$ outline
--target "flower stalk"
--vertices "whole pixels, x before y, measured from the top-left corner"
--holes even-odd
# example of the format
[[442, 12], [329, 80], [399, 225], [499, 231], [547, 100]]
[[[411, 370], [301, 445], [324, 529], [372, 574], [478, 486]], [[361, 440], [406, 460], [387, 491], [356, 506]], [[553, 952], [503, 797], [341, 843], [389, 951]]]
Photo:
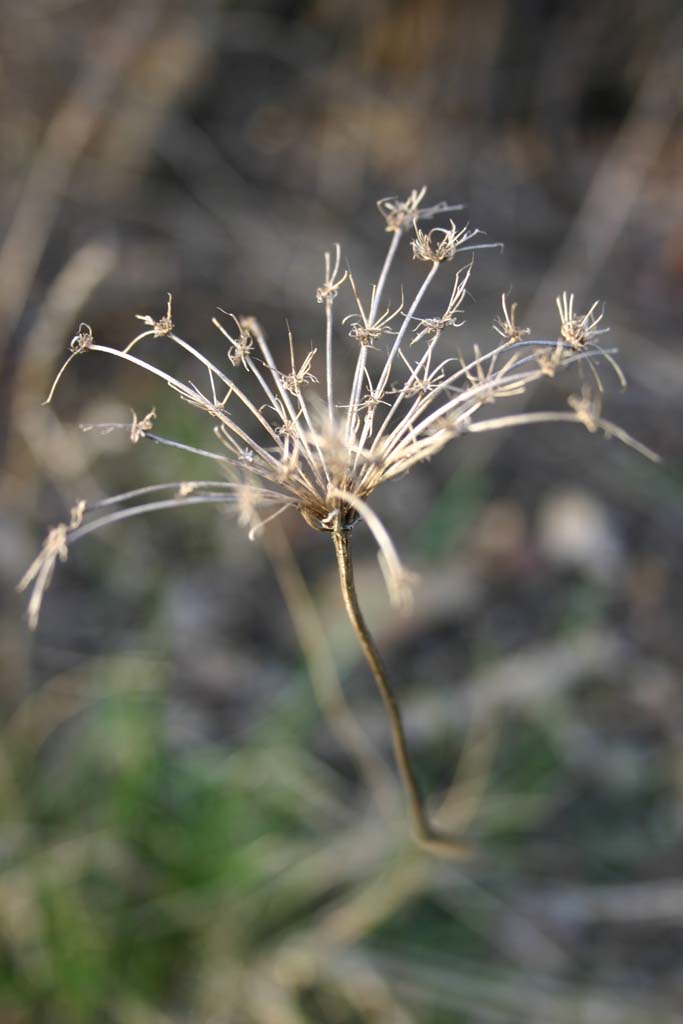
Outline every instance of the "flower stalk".
[[376, 685], [384, 706], [390, 726], [395, 760], [408, 805], [414, 838], [418, 845], [429, 852], [456, 859], [463, 859], [470, 856], [471, 851], [468, 845], [440, 834], [429, 821], [422, 794], [414, 772], [407, 743], [400, 707], [377, 647], [360, 608], [355, 585], [352, 555], [352, 537], [351, 530], [340, 525], [332, 533], [344, 606]]

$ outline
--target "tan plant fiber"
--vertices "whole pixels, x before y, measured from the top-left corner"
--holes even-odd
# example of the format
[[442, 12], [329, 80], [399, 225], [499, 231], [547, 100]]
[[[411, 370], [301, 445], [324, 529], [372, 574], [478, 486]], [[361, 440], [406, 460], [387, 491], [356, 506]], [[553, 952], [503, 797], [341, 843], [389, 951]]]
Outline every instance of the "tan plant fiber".
[[[288, 509], [298, 510], [309, 525], [332, 536], [344, 603], [388, 714], [398, 770], [404, 787], [416, 840], [435, 854], [465, 856], [466, 845], [437, 834], [428, 819], [411, 764], [398, 703], [360, 609], [354, 583], [351, 545], [352, 529], [362, 520], [374, 537], [389, 595], [396, 605], [409, 605], [413, 583], [386, 528], [367, 501], [377, 487], [437, 454], [447, 443], [465, 434], [552, 421], [573, 423], [618, 439], [652, 460], [658, 456], [601, 416], [600, 400], [583, 384], [580, 397], [571, 396], [567, 411], [482, 415], [484, 410], [524, 391], [537, 380], [586, 362], [601, 393], [600, 363], [608, 363], [623, 385], [625, 378], [610, 352], [600, 347], [595, 338], [605, 332], [595, 302], [585, 314], [575, 313], [573, 294], [557, 298], [560, 326], [557, 338], [532, 340], [529, 328], [516, 323], [516, 306], [502, 297], [502, 311], [492, 323], [499, 337], [488, 348], [476, 343], [467, 357], [447, 341], [463, 326], [462, 312], [473, 268], [472, 256], [454, 271], [448, 304], [442, 314], [426, 316], [424, 308], [431, 283], [461, 254], [492, 245], [470, 243], [482, 233], [453, 223], [423, 231], [418, 224], [460, 207], [446, 205], [421, 206], [426, 190], [415, 190], [404, 200], [392, 197], [377, 203], [390, 238], [387, 254], [365, 303], [350, 270], [342, 271], [340, 246], [324, 255], [324, 281], [314, 292], [326, 315], [321, 344], [297, 354], [291, 330], [288, 335], [289, 367], [279, 368], [257, 319], [229, 314], [230, 326], [215, 318], [212, 322], [229, 343], [223, 363], [215, 363], [176, 333], [170, 294], [162, 317], [138, 316], [147, 328], [122, 349], [97, 343], [90, 325], [81, 324], [46, 401], [50, 401], [68, 363], [78, 356], [96, 352], [120, 359], [160, 379], [186, 402], [210, 416], [220, 450], [199, 449], [155, 433], [155, 410], [126, 424], [100, 424], [100, 430], [125, 429], [133, 443], [145, 440], [187, 451], [209, 460], [224, 473], [225, 480], [186, 480], [150, 485], [87, 505], [79, 501], [67, 522], [52, 527], [41, 550], [18, 586], [31, 589], [28, 612], [31, 628], [37, 624], [41, 603], [57, 560], [65, 561], [70, 544], [99, 528], [144, 513], [197, 504], [232, 505], [251, 539], [273, 518]], [[153, 345], [176, 346], [194, 359], [207, 380], [204, 388], [175, 377], [133, 351], [147, 338]], [[388, 304], [385, 295], [400, 243], [410, 235], [412, 257], [427, 269], [413, 297]], [[351, 388], [343, 403], [338, 400], [332, 349], [340, 340], [333, 309], [343, 288], [354, 311], [341, 320]]]

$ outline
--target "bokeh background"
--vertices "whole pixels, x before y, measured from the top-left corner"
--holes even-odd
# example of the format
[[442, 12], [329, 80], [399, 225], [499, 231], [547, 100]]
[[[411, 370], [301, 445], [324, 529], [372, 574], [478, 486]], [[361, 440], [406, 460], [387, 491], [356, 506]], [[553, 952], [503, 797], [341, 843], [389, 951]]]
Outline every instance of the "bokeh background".
[[[355, 1024], [489, 1024], [672, 1024], [683, 1015], [683, 882], [682, 503], [683, 25], [679, 1], [560, 3], [549, 0], [244, 0], [36, 0], [2, 4], [1, 80], [0, 421], [2, 452], [0, 675], [0, 1018], [3, 1024]], [[363, 283], [375, 276], [387, 241], [374, 201], [425, 184], [432, 199], [465, 202], [467, 218], [506, 248], [478, 255], [462, 340], [488, 338], [501, 291], [509, 289], [538, 334], [557, 331], [554, 295], [575, 290], [580, 308], [602, 298], [630, 388], [609, 384], [604, 412], [664, 455], [660, 466], [571, 426], [465, 438], [373, 499], [419, 581], [413, 615], [401, 620], [389, 609], [369, 539], [358, 529], [360, 595], [400, 692], [421, 782], [480, 850], [467, 865], [436, 861], [412, 849], [391, 768], [388, 729], [342, 610], [329, 542], [292, 517], [253, 545], [229, 518], [202, 508], [135, 520], [83, 541], [58, 570], [37, 633], [29, 635], [14, 587], [48, 528], [78, 499], [198, 473], [192, 458], [77, 429], [79, 423], [123, 419], [156, 405], [164, 433], [195, 444], [211, 439], [205, 421], [150, 381], [96, 357], [74, 360], [52, 407], [40, 405], [81, 319], [104, 344], [121, 345], [136, 333], [135, 313], [161, 314], [170, 290], [180, 332], [219, 358], [224, 345], [209, 323], [217, 307], [258, 316], [282, 353], [287, 315], [300, 339], [319, 338], [321, 309], [314, 302], [324, 249], [337, 240]], [[530, 396], [531, 407], [562, 407], [575, 382], [560, 380]]]

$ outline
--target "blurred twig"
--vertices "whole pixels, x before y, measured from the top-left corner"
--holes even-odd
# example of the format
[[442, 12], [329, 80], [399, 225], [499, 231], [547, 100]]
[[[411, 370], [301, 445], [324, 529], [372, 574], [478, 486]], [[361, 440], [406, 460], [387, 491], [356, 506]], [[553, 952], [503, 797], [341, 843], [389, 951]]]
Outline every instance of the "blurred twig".
[[[640, 197], [644, 183], [656, 165], [678, 119], [683, 99], [683, 89], [680, 71], [680, 54], [683, 37], [683, 19], [679, 17], [668, 27], [644, 75], [628, 115], [597, 167], [579, 210], [563, 242], [556, 253], [525, 315], [528, 322], [544, 318], [553, 307], [555, 298], [571, 279], [572, 289], [586, 294], [610, 257]], [[465, 456], [469, 465], [487, 462], [505, 441], [503, 432], [477, 443], [476, 448]], [[531, 388], [514, 402], [519, 409], [527, 406], [535, 389]]]
[[18, 357], [16, 327], [25, 306], [69, 183], [85, 149], [100, 124], [104, 112], [127, 67], [147, 41], [163, 8], [163, 0], [151, 0], [142, 8], [138, 3], [127, 4], [119, 10], [102, 34], [104, 42], [101, 48], [87, 53], [82, 69], [65, 98], [52, 117], [26, 177], [17, 206], [0, 250], [0, 416], [0, 446], [5, 444], [14, 371]]

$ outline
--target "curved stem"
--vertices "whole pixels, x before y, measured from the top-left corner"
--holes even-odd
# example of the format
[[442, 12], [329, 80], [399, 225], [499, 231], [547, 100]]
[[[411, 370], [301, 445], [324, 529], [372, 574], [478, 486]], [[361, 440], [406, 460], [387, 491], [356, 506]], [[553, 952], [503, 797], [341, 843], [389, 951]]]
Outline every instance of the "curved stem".
[[347, 613], [376, 684], [389, 719], [391, 730], [395, 760], [408, 803], [416, 842], [423, 848], [437, 855], [462, 859], [470, 855], [470, 849], [466, 844], [440, 835], [429, 822], [420, 790], [413, 769], [407, 744], [400, 708], [372, 635], [369, 631], [360, 608], [355, 587], [351, 547], [351, 532], [347, 529], [339, 528], [332, 533], [335, 548], [342, 595]]

